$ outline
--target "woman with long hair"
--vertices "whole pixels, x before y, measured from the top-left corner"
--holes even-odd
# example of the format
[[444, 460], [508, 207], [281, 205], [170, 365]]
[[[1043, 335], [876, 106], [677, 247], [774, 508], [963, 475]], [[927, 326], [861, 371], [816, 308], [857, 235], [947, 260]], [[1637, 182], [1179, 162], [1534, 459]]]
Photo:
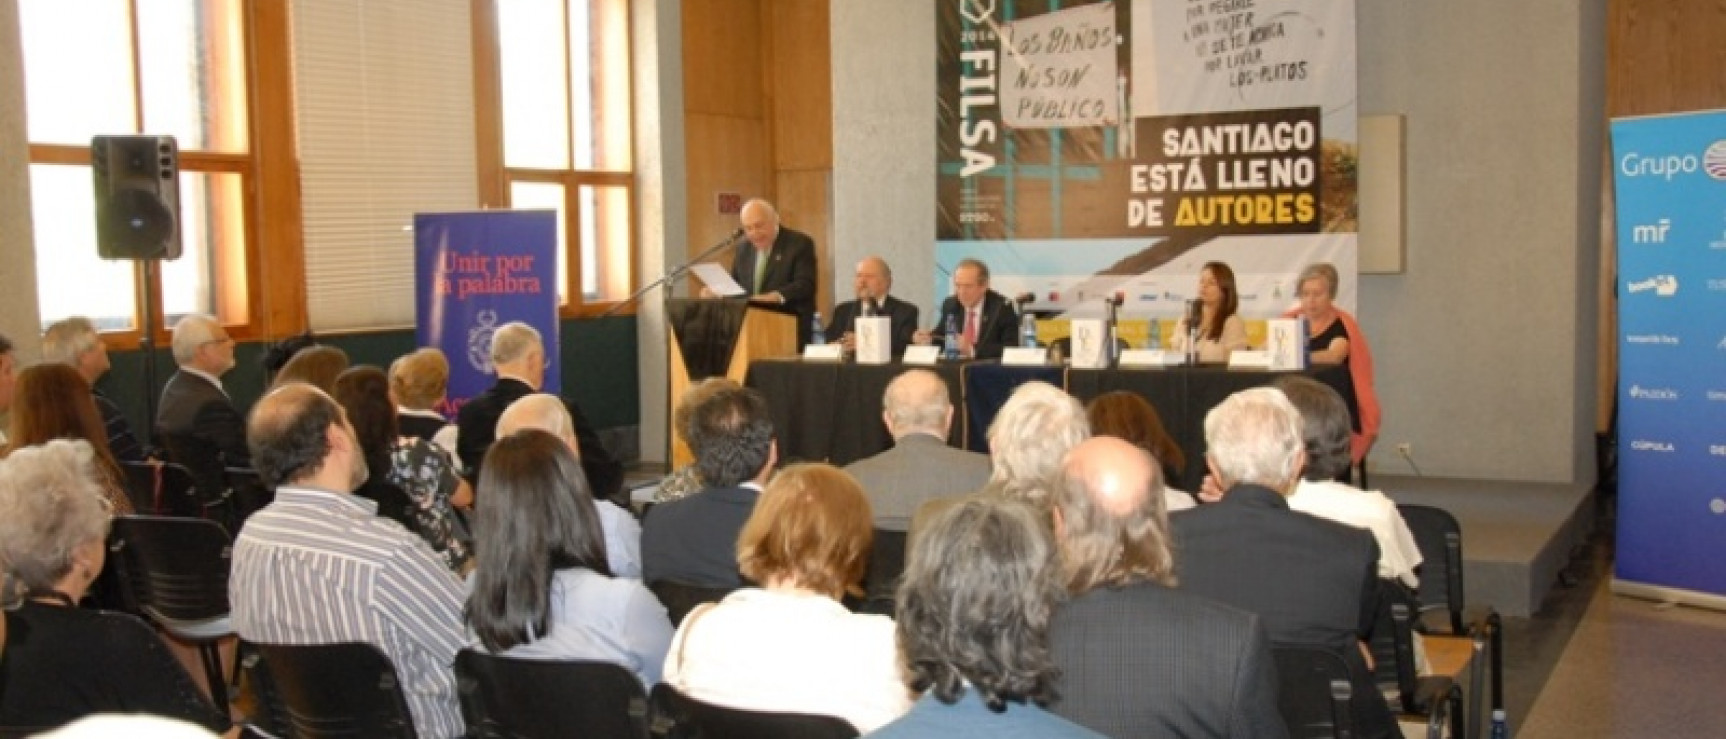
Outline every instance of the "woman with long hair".
[[[1248, 348], [1248, 341], [1244, 324], [1237, 312], [1239, 305], [1239, 295], [1234, 272], [1227, 264], [1219, 261], [1211, 261], [1202, 266], [1198, 287], [1198, 299], [1201, 306], [1197, 345], [1200, 362], [1213, 363], [1227, 362], [1232, 351]], [[1171, 348], [1177, 352], [1185, 350], [1189, 331], [1187, 319], [1183, 318], [1177, 325], [1171, 341]]]
[[74, 367], [62, 363], [45, 363], [31, 366], [18, 373], [7, 433], [8, 444], [6, 454], [21, 448], [40, 445], [55, 439], [79, 439], [89, 443], [105, 496], [116, 513], [129, 514], [135, 510], [126, 489], [125, 477], [109, 449], [105, 426], [95, 404], [89, 385]]
[[1095, 397], [1087, 406], [1087, 414], [1094, 435], [1120, 438], [1150, 453], [1162, 469], [1164, 482], [1163, 491], [1168, 510], [1182, 510], [1194, 507], [1196, 503], [1192, 496], [1171, 486], [1167, 481], [1180, 479], [1185, 467], [1185, 456], [1179, 445], [1167, 432], [1154, 406], [1141, 395], [1128, 391], [1112, 391]]
[[476, 554], [466, 615], [469, 627], [486, 651], [510, 657], [567, 660], [598, 660], [617, 663], [631, 670], [648, 687], [658, 682], [672, 634], [665, 608], [638, 580], [611, 577], [599, 515], [578, 459], [564, 441], [545, 431], [528, 428], [498, 439], [486, 454], [479, 482], [483, 492], [476, 510]]

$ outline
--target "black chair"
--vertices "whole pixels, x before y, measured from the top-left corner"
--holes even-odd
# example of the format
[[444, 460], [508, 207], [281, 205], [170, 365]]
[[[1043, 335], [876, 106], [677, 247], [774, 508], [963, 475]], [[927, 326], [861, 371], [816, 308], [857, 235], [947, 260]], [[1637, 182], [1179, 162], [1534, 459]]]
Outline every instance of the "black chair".
[[696, 607], [704, 603], [719, 601], [735, 589], [728, 587], [708, 587], [670, 581], [661, 580], [648, 583], [648, 588], [667, 609], [669, 619], [674, 627], [681, 624], [684, 617]]
[[232, 549], [227, 532], [215, 522], [192, 518], [156, 516], [119, 516], [114, 519], [108, 541], [109, 557], [117, 573], [123, 599], [172, 636], [198, 645], [213, 703], [224, 712], [228, 708], [227, 675], [221, 663], [219, 641], [235, 634], [229, 620], [228, 582]]
[[253, 723], [273, 734], [282, 737], [292, 736], [287, 709], [256, 644], [242, 640], [237, 647], [239, 669], [245, 678], [247, 686], [253, 698], [252, 710], [249, 717]]
[[455, 671], [463, 715], [470, 737], [477, 739], [546, 739], [585, 736], [624, 739], [648, 738], [648, 694], [635, 675], [619, 664], [597, 661], [555, 661], [509, 658], [465, 649], [456, 656]]
[[1355, 736], [1351, 708], [1353, 690], [1347, 663], [1333, 651], [1316, 647], [1277, 646], [1272, 649], [1279, 676], [1279, 710], [1288, 728], [1291, 739], [1351, 739]]
[[134, 510], [142, 514], [173, 516], [196, 518], [202, 516], [203, 510], [195, 490], [195, 480], [186, 468], [178, 464], [157, 462], [120, 462]]
[[904, 568], [907, 548], [907, 532], [877, 528], [874, 531], [872, 548], [864, 582], [865, 598], [858, 611], [891, 616], [894, 612], [896, 587]]
[[267, 506], [275, 499], [274, 490], [263, 484], [256, 471], [251, 468], [226, 467], [224, 471], [225, 480], [233, 501], [236, 530], [253, 514]]
[[256, 644], [257, 649], [284, 712], [290, 735], [299, 739], [333, 739], [385, 737], [407, 739], [416, 737], [412, 716], [393, 664], [381, 650], [369, 643], [355, 642], [317, 645]]
[[[1419, 596], [1420, 612], [1415, 622], [1416, 630], [1428, 634], [1468, 637], [1474, 641], [1476, 661], [1483, 652], [1489, 652], [1491, 683], [1491, 706], [1493, 710], [1503, 709], [1502, 622], [1500, 615], [1491, 607], [1468, 608], [1465, 603], [1463, 572], [1464, 562], [1461, 527], [1455, 517], [1439, 507], [1399, 503], [1398, 509], [1411, 531], [1423, 560], [1417, 571], [1420, 578]], [[1484, 702], [1480, 700], [1483, 671], [1477, 664], [1472, 669], [1471, 699], [1468, 725], [1477, 731], [1481, 724]]]
[[657, 739], [849, 739], [859, 736], [858, 730], [845, 720], [834, 716], [806, 714], [752, 711], [715, 706], [686, 696], [668, 684], [656, 684], [650, 694], [653, 718], [651, 735]]
[[1399, 721], [1415, 720], [1426, 724], [1429, 739], [1442, 739], [1445, 735], [1446, 721], [1450, 721], [1453, 738], [1464, 739], [1463, 692], [1448, 675], [1419, 675], [1416, 662], [1413, 625], [1419, 608], [1411, 592], [1397, 581], [1380, 580], [1377, 617], [1370, 645], [1374, 657], [1375, 677], [1381, 688], [1393, 691], [1398, 699], [1391, 707], [1400, 711]]

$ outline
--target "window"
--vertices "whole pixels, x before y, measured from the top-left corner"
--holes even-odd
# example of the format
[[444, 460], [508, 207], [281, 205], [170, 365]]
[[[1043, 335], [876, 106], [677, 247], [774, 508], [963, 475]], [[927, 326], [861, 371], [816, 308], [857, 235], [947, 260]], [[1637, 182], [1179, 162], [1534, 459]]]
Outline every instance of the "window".
[[[291, 138], [278, 114], [253, 109], [254, 92], [287, 79], [285, 56], [264, 60], [252, 48], [285, 49], [286, 25], [281, 13], [239, 0], [101, 0], [71, 3], [60, 0], [19, 0], [40, 314], [44, 325], [71, 315], [88, 315], [121, 346], [135, 345], [146, 309], [160, 328], [188, 312], [214, 313], [243, 336], [257, 335], [259, 325], [296, 318], [294, 306], [267, 306], [257, 297], [265, 291], [251, 268], [269, 257], [277, 278], [297, 282], [297, 258], [274, 258], [297, 239], [297, 226], [263, 222], [261, 202], [276, 198], [283, 216], [296, 216], [293, 167], [282, 168], [267, 182], [259, 178], [265, 162], [291, 161], [291, 150], [280, 147]], [[173, 135], [179, 147], [179, 224], [183, 256], [162, 264], [144, 305], [144, 268], [131, 261], [103, 261], [97, 256], [89, 143], [98, 134]]]
[[634, 192], [631, 142], [628, 0], [474, 0], [477, 133], [481, 200], [486, 206], [554, 209], [559, 215], [560, 303], [566, 316], [595, 313], [628, 296], [634, 284], [633, 245]]

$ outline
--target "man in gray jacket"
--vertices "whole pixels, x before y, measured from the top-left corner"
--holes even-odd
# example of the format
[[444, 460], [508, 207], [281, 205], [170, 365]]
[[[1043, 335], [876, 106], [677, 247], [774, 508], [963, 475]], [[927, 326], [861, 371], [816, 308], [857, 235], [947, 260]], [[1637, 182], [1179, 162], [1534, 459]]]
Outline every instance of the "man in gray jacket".
[[872, 457], [855, 462], [845, 468], [860, 483], [870, 500], [877, 528], [905, 532], [917, 508], [932, 498], [976, 491], [987, 483], [991, 470], [988, 456], [951, 447], [946, 444], [954, 412], [945, 382], [930, 370], [912, 369], [896, 377], [885, 389], [883, 419], [895, 442], [894, 447]]

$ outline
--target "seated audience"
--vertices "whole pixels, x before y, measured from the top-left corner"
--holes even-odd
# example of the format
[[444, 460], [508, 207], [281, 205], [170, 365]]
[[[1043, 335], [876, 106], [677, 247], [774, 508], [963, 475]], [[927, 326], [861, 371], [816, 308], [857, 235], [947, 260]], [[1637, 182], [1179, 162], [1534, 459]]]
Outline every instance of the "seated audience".
[[122, 514], [133, 513], [133, 505], [126, 486], [126, 478], [107, 447], [107, 434], [89, 388], [80, 373], [67, 364], [45, 363], [25, 368], [16, 378], [16, 394], [10, 415], [7, 454], [17, 449], [42, 444], [55, 439], [82, 439], [90, 445], [98, 480], [112, 510]]
[[484, 650], [509, 657], [554, 660], [596, 660], [617, 663], [633, 671], [646, 688], [659, 681], [672, 632], [664, 606], [637, 580], [611, 577], [596, 509], [573, 449], [562, 439], [535, 428], [502, 435], [491, 447], [479, 482], [484, 493], [476, 509], [477, 565], [471, 577], [465, 618]]
[[[549, 433], [564, 442], [579, 462], [581, 450], [576, 437], [575, 427], [564, 402], [555, 395], [536, 393], [521, 397], [508, 407], [498, 421], [497, 436], [501, 438], [525, 429], [535, 429]], [[610, 574], [623, 578], [641, 579], [640, 553], [641, 525], [629, 512], [607, 500], [595, 500], [595, 509], [603, 537], [604, 548]], [[592, 494], [583, 472], [581, 485]]]
[[[1349, 414], [1351, 434], [1350, 447], [1350, 464], [1360, 464], [1376, 439], [1381, 422], [1381, 411], [1374, 388], [1372, 356], [1363, 332], [1353, 316], [1335, 305], [1339, 279], [1335, 266], [1327, 263], [1315, 263], [1305, 268], [1297, 279], [1299, 307], [1286, 316], [1305, 315], [1309, 332], [1308, 344], [1311, 360], [1316, 363], [1342, 364], [1347, 370], [1340, 392]], [[1349, 482], [1349, 471], [1346, 466], [1339, 480]]]
[[309, 384], [327, 393], [333, 392], [336, 380], [351, 365], [347, 354], [337, 347], [326, 345], [314, 345], [298, 350], [274, 376], [270, 387], [276, 387], [295, 382]]
[[1279, 390], [1263, 387], [1236, 392], [1208, 413], [1204, 424], [1209, 467], [1224, 493], [1219, 502], [1184, 511], [1172, 519], [1177, 576], [1183, 589], [1260, 615], [1273, 645], [1314, 646], [1334, 650], [1348, 664], [1355, 681], [1353, 700], [1355, 727], [1361, 737], [1388, 737], [1397, 729], [1385, 702], [1372, 679], [1361, 645], [1373, 626], [1377, 603], [1377, 546], [1369, 532], [1290, 510], [1286, 498], [1295, 492], [1304, 458], [1301, 416]]
[[1079, 444], [1068, 456], [1061, 479], [1054, 485], [1056, 534], [1066, 585], [1072, 599], [1055, 611], [1051, 640], [1055, 661], [1061, 672], [1054, 712], [1108, 736], [1238, 737], [1242, 739], [1288, 736], [1277, 704], [1277, 678], [1268, 640], [1258, 616], [1176, 589], [1158, 465], [1147, 452], [1119, 438], [1100, 436]]
[[396, 412], [389, 400], [386, 374], [376, 366], [362, 365], [342, 372], [334, 383], [334, 399], [341, 404], [361, 446], [369, 475], [355, 494], [377, 501], [380, 513], [421, 535], [453, 572], [464, 574], [471, 559], [470, 541], [453, 508], [471, 506], [474, 496], [466, 481], [460, 478], [446, 454], [422, 439], [399, 436], [395, 427]]
[[[1239, 295], [1234, 272], [1226, 263], [1214, 261], [1205, 264], [1202, 268], [1198, 285], [1198, 299], [1201, 305], [1201, 319], [1198, 328], [1198, 354], [1200, 362], [1211, 363], [1228, 362], [1231, 352], [1248, 348], [1248, 340], [1244, 323], [1238, 313]], [[1184, 352], [1187, 346], [1189, 329], [1188, 321], [1184, 317], [1177, 323], [1170, 342], [1170, 349], [1175, 352]]]
[[87, 317], [75, 316], [51, 324], [45, 331], [43, 337], [43, 361], [67, 364], [75, 368], [92, 389], [92, 395], [104, 426], [108, 446], [115, 459], [122, 462], [144, 461], [149, 455], [132, 431], [129, 423], [117, 404], [96, 388], [96, 382], [110, 370], [110, 362], [105, 345], [94, 325]]
[[1163, 480], [1162, 492], [1168, 512], [1193, 508], [1197, 504], [1191, 495], [1172, 486], [1172, 482], [1184, 472], [1185, 456], [1179, 445], [1167, 432], [1155, 408], [1141, 395], [1128, 391], [1111, 391], [1095, 398], [1087, 405], [1087, 412], [1093, 435], [1110, 436], [1124, 440], [1148, 452], [1160, 465], [1159, 478]]
[[161, 394], [155, 422], [170, 461], [186, 466], [194, 479], [200, 501], [221, 500], [226, 491], [225, 467], [251, 467], [244, 422], [219, 378], [233, 368], [235, 343], [218, 321], [208, 316], [193, 314], [184, 317], [175, 325], [172, 338], [172, 353], [179, 370], [168, 380]]
[[6, 562], [6, 577], [28, 589], [22, 605], [6, 616], [4, 658], [0, 660], [0, 726], [54, 728], [94, 713], [145, 713], [186, 720], [237, 737], [225, 712], [212, 705], [150, 627], [128, 615], [80, 609], [76, 605], [103, 567], [110, 516], [94, 451], [86, 441], [56, 440], [14, 451], [0, 467], [0, 558]]
[[[718, 375], [689, 384], [673, 412], [671, 426], [674, 433], [679, 436], [693, 457], [693, 450], [699, 446], [695, 436], [702, 431], [691, 423], [693, 410], [721, 389], [735, 389], [741, 387], [733, 380]], [[696, 464], [692, 462], [672, 471], [663, 479], [654, 495], [655, 504], [677, 500], [699, 491], [705, 486], [700, 477]]]
[[247, 427], [260, 480], [277, 491], [273, 502], [247, 520], [234, 543], [230, 589], [232, 624], [241, 638], [257, 643], [290, 644], [370, 643], [381, 649], [394, 665], [418, 735], [429, 739], [465, 736], [451, 664], [465, 643], [461, 613], [464, 597], [462, 584], [423, 539], [377, 517], [374, 503], [350, 494], [368, 477], [363, 452], [339, 405], [313, 386], [295, 383], [273, 390], [258, 402]]
[[434, 347], [423, 347], [395, 360], [389, 368], [389, 392], [391, 401], [396, 405], [398, 428], [402, 436], [422, 439], [435, 445], [447, 453], [459, 469], [463, 468], [462, 460], [457, 456], [457, 426], [446, 419], [437, 409], [445, 404], [447, 397], [447, 385], [450, 369], [446, 356]]
[[762, 586], [738, 589], [717, 604], [698, 606], [681, 623], [666, 661], [665, 681], [692, 698], [717, 705], [747, 710], [832, 715], [845, 719], [862, 732], [871, 731], [905, 712], [911, 699], [900, 680], [891, 618], [849, 612], [838, 600], [847, 593], [859, 595], [872, 537], [870, 507], [858, 484], [839, 469], [822, 463], [786, 467], [767, 487], [736, 544], [736, 556], [745, 577]]
[[[973, 497], [931, 518], [925, 534], [914, 539], [897, 600], [897, 638], [908, 688], [922, 695], [908, 713], [870, 736], [889, 737], [990, 737], [994, 739], [1103, 736], [1048, 712], [1045, 707], [1055, 699], [1058, 670], [1050, 652], [1051, 612], [1061, 598], [1060, 572], [1044, 512], [1018, 501]], [[1134, 675], [1134, 684], [1144, 684], [1144, 677]]]
[[856, 478], [870, 498], [878, 528], [906, 531], [913, 515], [922, 504], [939, 496], [974, 493], [987, 483], [990, 473], [989, 456], [948, 446], [947, 439], [954, 413], [946, 382], [929, 370], [914, 369], [904, 372], [889, 383], [884, 394], [882, 418], [895, 446], [874, 456], [848, 464], [845, 470]]
[[1379, 546], [1378, 577], [1398, 581], [1411, 588], [1419, 587], [1415, 569], [1422, 561], [1422, 556], [1412, 534], [1393, 501], [1379, 491], [1364, 491], [1336, 480], [1350, 465], [1350, 436], [1348, 412], [1339, 394], [1333, 388], [1306, 377], [1286, 376], [1272, 384], [1285, 395], [1301, 415], [1306, 463], [1298, 486], [1287, 502], [1291, 509], [1370, 531]]
[[282, 339], [268, 345], [260, 356], [260, 361], [265, 387], [273, 386], [275, 377], [292, 358], [297, 353], [303, 349], [318, 345], [317, 338], [312, 331], [308, 330], [300, 334]]
[[739, 534], [755, 507], [757, 498], [776, 467], [777, 451], [773, 426], [765, 399], [755, 390], [734, 386], [721, 388], [690, 411], [697, 471], [709, 486], [696, 494], [651, 508], [643, 521], [641, 541], [643, 576], [650, 585], [662, 581], [709, 588], [734, 588], [743, 584], [736, 557]]
[[[1002, 406], [988, 428], [991, 466], [990, 478], [981, 493], [1027, 502], [1044, 511], [1048, 510], [1048, 483], [1059, 470], [1064, 455], [1073, 447], [1092, 435], [1083, 405], [1058, 387], [1039, 381], [1031, 381], [1020, 385]], [[965, 496], [949, 496], [929, 501], [918, 509], [911, 529], [913, 539], [922, 523]]]

